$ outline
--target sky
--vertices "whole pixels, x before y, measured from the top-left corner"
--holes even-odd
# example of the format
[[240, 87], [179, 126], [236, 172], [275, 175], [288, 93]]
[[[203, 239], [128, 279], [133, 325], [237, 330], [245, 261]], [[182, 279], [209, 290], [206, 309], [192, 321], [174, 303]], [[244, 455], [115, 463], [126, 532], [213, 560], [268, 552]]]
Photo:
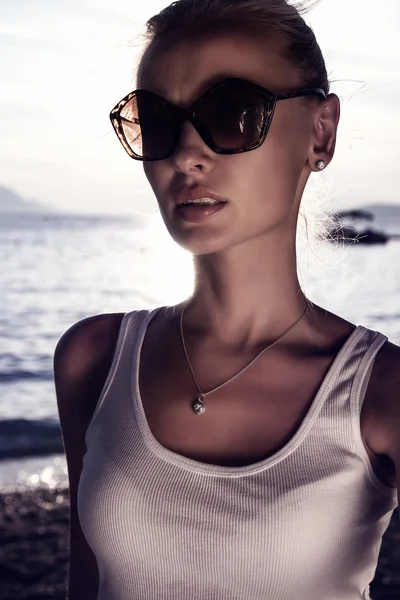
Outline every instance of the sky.
[[[141, 48], [145, 20], [169, 4], [166, 0], [0, 0], [0, 183], [28, 199], [35, 199], [55, 208], [75, 212], [104, 213], [157, 212], [156, 203], [141, 162], [132, 160], [124, 151], [113, 130], [109, 118], [110, 109], [135, 87], [135, 70]], [[325, 58], [333, 92], [339, 94], [342, 112], [335, 157], [324, 173], [315, 175], [334, 197], [335, 204], [341, 208], [380, 203], [400, 203], [397, 180], [400, 128], [400, 0], [322, 0], [321, 4], [305, 15], [305, 20], [313, 28]]]

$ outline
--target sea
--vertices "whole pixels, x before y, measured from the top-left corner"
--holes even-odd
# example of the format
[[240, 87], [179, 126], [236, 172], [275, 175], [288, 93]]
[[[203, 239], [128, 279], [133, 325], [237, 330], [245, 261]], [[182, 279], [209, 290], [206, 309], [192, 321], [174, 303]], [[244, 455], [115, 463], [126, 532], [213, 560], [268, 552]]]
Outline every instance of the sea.
[[[193, 270], [191, 256], [172, 241], [158, 215], [101, 215], [29, 213], [0, 213], [0, 491], [38, 487], [61, 488], [68, 485], [67, 468], [63, 450], [53, 378], [53, 357], [56, 344], [64, 332], [76, 322], [91, 315], [108, 312], [123, 312], [159, 306], [173, 306], [189, 296], [193, 288]], [[382, 332], [394, 343], [400, 344], [400, 240], [394, 239], [383, 245], [339, 244], [328, 242], [305, 242], [299, 245], [299, 277], [303, 290], [312, 301], [353, 322]], [[391, 233], [400, 235], [400, 209], [378, 216], [378, 225]]]

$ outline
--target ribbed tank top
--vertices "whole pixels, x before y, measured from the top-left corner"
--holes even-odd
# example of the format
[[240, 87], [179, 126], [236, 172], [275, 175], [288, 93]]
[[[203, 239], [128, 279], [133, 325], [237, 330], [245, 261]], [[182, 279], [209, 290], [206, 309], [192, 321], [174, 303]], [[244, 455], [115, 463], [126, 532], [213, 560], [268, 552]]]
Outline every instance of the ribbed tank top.
[[243, 467], [229, 467], [206, 464], [175, 453], [160, 444], [150, 430], [140, 397], [138, 380], [140, 353], [147, 326], [159, 309], [129, 312], [123, 317], [112, 365], [86, 434], [86, 448], [78, 490], [78, 514], [84, 534], [96, 557], [99, 573], [99, 600], [370, 600], [369, 584], [374, 578], [383, 536], [398, 503], [397, 490], [382, 483], [374, 473], [362, 441], [360, 425], [361, 408], [375, 356], [388, 337], [358, 325], [337, 355], [300, 427], [288, 443], [275, 454], [260, 462]]

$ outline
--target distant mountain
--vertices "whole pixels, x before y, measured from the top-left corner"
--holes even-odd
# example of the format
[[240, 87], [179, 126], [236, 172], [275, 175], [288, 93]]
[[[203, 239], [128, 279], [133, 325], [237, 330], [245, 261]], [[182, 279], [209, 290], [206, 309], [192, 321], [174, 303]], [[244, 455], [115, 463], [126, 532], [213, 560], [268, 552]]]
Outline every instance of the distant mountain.
[[24, 199], [11, 189], [4, 186], [0, 186], [0, 212], [25, 212], [30, 213], [47, 212], [54, 212], [53, 210], [33, 199], [29, 200]]

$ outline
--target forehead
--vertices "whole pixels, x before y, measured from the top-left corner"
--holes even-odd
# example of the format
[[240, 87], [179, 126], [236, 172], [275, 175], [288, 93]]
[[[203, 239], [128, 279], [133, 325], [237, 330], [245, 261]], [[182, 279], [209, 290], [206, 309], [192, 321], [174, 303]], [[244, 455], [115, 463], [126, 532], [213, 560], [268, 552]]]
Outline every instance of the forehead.
[[173, 40], [167, 38], [156, 40], [143, 58], [136, 87], [150, 90], [178, 105], [187, 106], [215, 83], [229, 77], [237, 77], [252, 81], [277, 93], [290, 91], [298, 88], [301, 84], [298, 74], [272, 40], [263, 40], [258, 36], [234, 33], [213, 34], [187, 39]]

